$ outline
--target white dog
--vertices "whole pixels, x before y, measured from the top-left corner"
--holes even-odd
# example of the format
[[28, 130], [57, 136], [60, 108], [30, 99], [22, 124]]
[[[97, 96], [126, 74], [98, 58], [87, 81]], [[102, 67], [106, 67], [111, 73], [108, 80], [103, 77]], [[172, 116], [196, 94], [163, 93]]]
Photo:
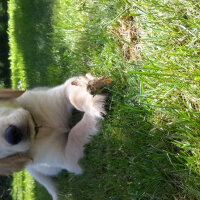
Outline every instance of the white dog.
[[[95, 78], [89, 74], [83, 77], [75, 77], [68, 80], [62, 85], [52, 88], [39, 88], [24, 92], [20, 91], [6, 90], [0, 90], [0, 174], [7, 175], [25, 168], [34, 178], [46, 188], [54, 200], [58, 200], [57, 190], [51, 177], [57, 174], [63, 169], [76, 174], [81, 174], [83, 169], [78, 165], [79, 159], [83, 157], [84, 145], [88, 143], [91, 135], [98, 133], [99, 129], [98, 121], [102, 119], [102, 113], [105, 113], [103, 106], [105, 102], [106, 96], [102, 94], [92, 95], [100, 89], [112, 82], [104, 77]], [[69, 125], [69, 120], [74, 107], [78, 110], [84, 112], [82, 119], [70, 130]]]

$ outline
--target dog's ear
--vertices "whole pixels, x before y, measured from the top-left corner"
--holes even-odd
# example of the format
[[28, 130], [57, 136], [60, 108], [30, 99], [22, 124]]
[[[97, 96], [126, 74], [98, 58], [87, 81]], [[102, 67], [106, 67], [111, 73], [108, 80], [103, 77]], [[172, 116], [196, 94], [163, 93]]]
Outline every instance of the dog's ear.
[[0, 89], [0, 99], [11, 99], [16, 98], [22, 95], [25, 91], [18, 90], [6, 89]]
[[6, 175], [6, 176], [10, 175], [14, 172], [16, 172], [20, 171], [24, 169], [27, 163], [32, 161], [32, 159], [28, 154], [24, 153], [16, 153], [16, 154], [0, 159], [0, 174], [2, 175]]

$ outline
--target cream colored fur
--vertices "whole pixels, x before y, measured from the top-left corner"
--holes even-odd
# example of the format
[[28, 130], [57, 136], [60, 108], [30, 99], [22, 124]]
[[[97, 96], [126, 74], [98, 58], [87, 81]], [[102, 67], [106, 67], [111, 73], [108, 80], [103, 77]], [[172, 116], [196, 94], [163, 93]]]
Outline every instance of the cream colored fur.
[[[87, 92], [86, 87], [82, 86], [77, 86], [70, 84], [77, 78], [75, 77], [68, 80], [62, 85], [52, 88], [41, 88], [27, 91], [17, 98], [10, 100], [0, 100], [0, 161], [0, 169], [0, 174], [2, 168], [2, 173], [9, 173], [5, 167], [9, 168], [10, 165], [15, 165], [14, 161], [10, 163], [13, 154], [16, 160], [17, 159], [21, 158], [20, 166], [25, 164], [25, 169], [40, 183], [46, 188], [54, 200], [58, 200], [58, 193], [55, 185], [51, 178], [62, 170], [66, 170], [76, 174], [81, 174], [83, 171], [78, 162], [83, 157], [84, 145], [88, 143], [91, 135], [98, 133], [99, 129], [99, 125], [98, 121], [102, 119], [102, 113], [105, 113], [103, 107], [105, 100], [105, 95], [99, 95], [93, 96]], [[26, 134], [26, 139], [15, 145], [11, 145], [7, 143], [4, 137], [5, 130], [11, 123], [19, 127], [23, 127], [24, 134]], [[83, 118], [70, 130], [68, 122], [71, 116], [71, 112], [74, 107], [84, 113]], [[34, 129], [34, 123], [32, 116], [39, 127], [40, 127], [37, 136]], [[11, 172], [17, 171], [21, 168], [19, 167], [12, 166]], [[30, 159], [22, 159], [24, 153]]]

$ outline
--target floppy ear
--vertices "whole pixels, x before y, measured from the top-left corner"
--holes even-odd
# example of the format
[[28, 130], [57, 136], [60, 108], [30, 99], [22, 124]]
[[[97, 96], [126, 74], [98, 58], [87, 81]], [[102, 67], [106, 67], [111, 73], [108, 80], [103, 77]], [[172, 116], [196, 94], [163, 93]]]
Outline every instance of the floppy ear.
[[24, 153], [16, 153], [16, 154], [0, 159], [0, 174], [3, 175], [10, 175], [14, 172], [17, 172], [23, 170], [28, 162], [32, 161], [32, 159], [28, 154]]
[[16, 98], [22, 95], [25, 91], [16, 90], [8, 89], [0, 89], [0, 99], [9, 99]]

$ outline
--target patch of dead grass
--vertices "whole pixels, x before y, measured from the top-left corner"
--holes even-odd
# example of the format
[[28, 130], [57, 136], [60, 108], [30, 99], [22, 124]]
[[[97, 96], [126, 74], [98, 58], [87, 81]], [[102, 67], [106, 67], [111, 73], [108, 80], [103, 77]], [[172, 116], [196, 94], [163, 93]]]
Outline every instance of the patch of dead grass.
[[139, 31], [136, 27], [136, 21], [134, 17], [130, 16], [126, 16], [119, 19], [118, 20], [118, 24], [120, 24], [116, 27], [115, 27], [113, 31], [116, 36], [120, 39], [120, 43], [122, 47], [124, 54], [127, 60], [132, 61], [133, 61], [137, 59], [136, 52], [136, 45], [138, 42], [138, 35]]

